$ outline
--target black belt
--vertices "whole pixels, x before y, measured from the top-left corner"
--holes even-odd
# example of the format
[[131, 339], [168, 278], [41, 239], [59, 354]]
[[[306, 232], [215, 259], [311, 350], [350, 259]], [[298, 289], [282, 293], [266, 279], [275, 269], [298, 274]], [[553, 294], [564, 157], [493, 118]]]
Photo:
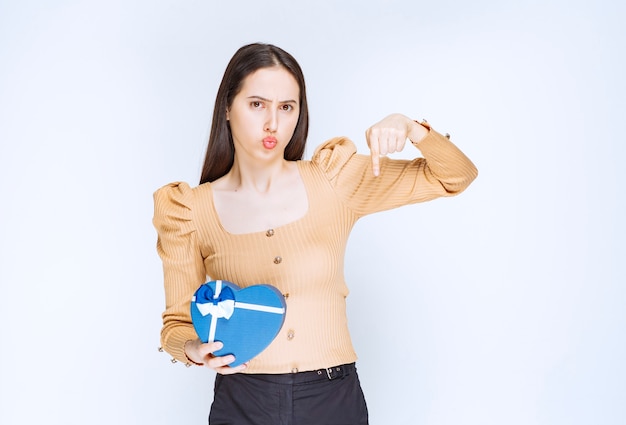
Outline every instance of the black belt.
[[225, 375], [217, 374], [217, 380], [225, 379], [260, 380], [269, 383], [284, 385], [294, 385], [315, 382], [321, 382], [339, 379], [349, 375], [357, 373], [355, 363], [351, 363], [320, 369], [309, 371], [297, 372], [278, 374], [253, 374], [241, 373], [229, 375]]
[[332, 380], [340, 378], [356, 372], [355, 362], [350, 364], [345, 364], [311, 371], [297, 372], [292, 374], [297, 382], [303, 382], [321, 380]]

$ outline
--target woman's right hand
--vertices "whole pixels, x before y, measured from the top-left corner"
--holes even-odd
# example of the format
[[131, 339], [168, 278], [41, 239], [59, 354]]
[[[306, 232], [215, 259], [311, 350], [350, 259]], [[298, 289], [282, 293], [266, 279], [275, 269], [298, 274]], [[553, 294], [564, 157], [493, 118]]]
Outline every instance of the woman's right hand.
[[213, 355], [212, 353], [223, 348], [223, 344], [219, 341], [206, 343], [201, 342], [199, 339], [186, 341], [184, 348], [185, 353], [189, 359], [195, 363], [209, 368], [220, 374], [231, 374], [240, 372], [247, 367], [247, 363], [242, 364], [232, 368], [228, 365], [234, 361], [235, 357], [232, 355], [220, 356], [218, 357]]

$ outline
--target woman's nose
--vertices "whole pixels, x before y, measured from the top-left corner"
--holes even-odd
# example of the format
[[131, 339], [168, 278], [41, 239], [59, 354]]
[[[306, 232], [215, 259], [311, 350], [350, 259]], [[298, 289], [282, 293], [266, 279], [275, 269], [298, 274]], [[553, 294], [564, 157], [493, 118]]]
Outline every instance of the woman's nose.
[[265, 131], [272, 132], [276, 132], [277, 130], [278, 120], [278, 116], [277, 111], [269, 111], [268, 114], [265, 127]]

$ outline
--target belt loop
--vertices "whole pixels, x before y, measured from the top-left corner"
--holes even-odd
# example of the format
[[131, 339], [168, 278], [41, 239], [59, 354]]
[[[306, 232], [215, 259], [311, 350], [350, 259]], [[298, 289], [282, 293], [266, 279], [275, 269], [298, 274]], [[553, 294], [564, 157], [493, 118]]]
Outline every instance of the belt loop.
[[327, 368], [326, 371], [327, 375], [329, 380], [332, 380], [333, 379], [331, 375], [332, 372], [332, 368]]

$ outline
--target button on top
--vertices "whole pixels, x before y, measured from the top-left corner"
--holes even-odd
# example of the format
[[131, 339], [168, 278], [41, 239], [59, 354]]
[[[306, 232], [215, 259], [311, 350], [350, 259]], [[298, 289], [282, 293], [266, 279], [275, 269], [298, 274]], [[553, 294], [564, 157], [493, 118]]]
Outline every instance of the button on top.
[[275, 232], [274, 229], [270, 229], [266, 231], [266, 235], [267, 237], [271, 237], [273, 236]]
[[274, 263], [276, 264], [280, 264], [282, 261], [282, 257], [278, 256], [277, 255], [274, 259]]

